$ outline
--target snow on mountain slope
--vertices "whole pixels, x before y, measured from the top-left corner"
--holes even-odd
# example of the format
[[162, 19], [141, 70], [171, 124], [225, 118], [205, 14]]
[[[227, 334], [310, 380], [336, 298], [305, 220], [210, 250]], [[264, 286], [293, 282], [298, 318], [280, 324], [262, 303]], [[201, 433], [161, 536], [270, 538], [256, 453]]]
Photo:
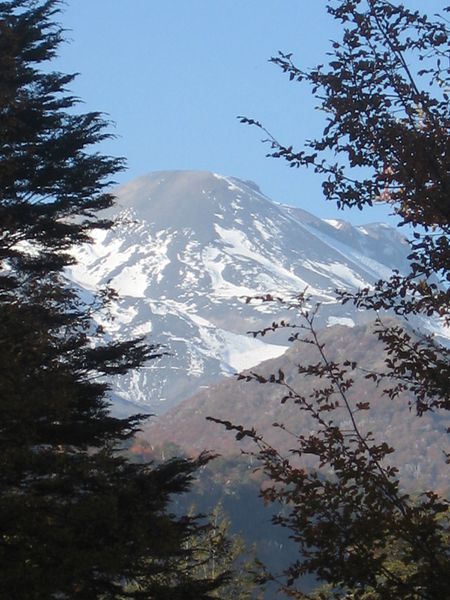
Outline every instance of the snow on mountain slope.
[[393, 267], [403, 270], [406, 264], [407, 245], [394, 229], [381, 224], [354, 227], [343, 221], [323, 221], [302, 210], [275, 203], [262, 194], [254, 183], [205, 172], [169, 171], [150, 174], [119, 188], [114, 212], [115, 226], [110, 230], [97, 232], [93, 244], [77, 250], [78, 264], [71, 268], [70, 275], [81, 286], [91, 290], [108, 284], [118, 292], [120, 299], [113, 307], [114, 322], [104, 324], [111, 335], [125, 338], [149, 334], [149, 342], [164, 344], [170, 354], [122, 378], [114, 390], [118, 399], [140, 409], [162, 412], [198, 390], [222, 377], [283, 354], [287, 340], [279, 335], [271, 338], [253, 338], [246, 333], [261, 328], [284, 316], [279, 305], [246, 303], [246, 297], [268, 293], [287, 296], [307, 290], [313, 301], [321, 303], [320, 317], [323, 323], [343, 323], [350, 326], [364, 319], [364, 314], [336, 303], [333, 292], [335, 288], [351, 288], [369, 285], [377, 278], [386, 276]]

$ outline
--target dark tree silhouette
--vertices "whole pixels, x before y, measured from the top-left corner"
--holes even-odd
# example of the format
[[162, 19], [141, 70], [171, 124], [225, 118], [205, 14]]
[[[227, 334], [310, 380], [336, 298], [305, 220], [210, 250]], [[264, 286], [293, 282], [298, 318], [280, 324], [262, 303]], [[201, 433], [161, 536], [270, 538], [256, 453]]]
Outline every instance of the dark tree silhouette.
[[65, 90], [74, 77], [48, 70], [47, 62], [54, 57], [64, 33], [54, 21], [60, 6], [56, 0], [13, 0], [0, 3], [0, 397], [0, 533], [0, 598], [21, 600], [61, 599], [206, 599], [225, 577], [201, 579], [193, 574], [194, 559], [188, 542], [201, 533], [202, 525], [196, 517], [173, 515], [169, 508], [173, 495], [186, 491], [196, 470], [209, 459], [202, 455], [196, 460], [174, 459], [159, 465], [131, 463], [120, 451], [139, 427], [143, 414], [120, 420], [110, 415], [107, 377], [123, 373], [162, 353], [142, 340], [106, 343], [93, 317], [102, 302], [100, 297], [89, 304], [64, 278], [63, 268], [73, 261], [70, 251], [74, 245], [88, 241], [91, 229], [110, 225], [97, 212], [112, 205], [113, 197], [107, 191], [112, 175], [124, 166], [122, 161], [91, 151], [92, 146], [109, 136], [100, 113], [75, 114], [77, 100]]
[[[363, 208], [379, 202], [388, 203], [411, 238], [411, 271], [378, 281], [373, 288], [340, 294], [343, 302], [353, 302], [359, 309], [391, 311], [400, 321], [377, 319], [375, 329], [386, 348], [385, 369], [382, 373], [368, 373], [366, 377], [398, 403], [407, 395], [419, 418], [427, 410], [438, 414], [450, 408], [450, 350], [433, 336], [411, 330], [423, 319], [439, 318], [443, 327], [450, 326], [450, 272], [449, 41], [450, 34], [444, 18], [433, 20], [388, 0], [337, 0], [328, 6], [328, 12], [342, 24], [342, 38], [333, 42], [328, 64], [306, 71], [295, 66], [291, 54], [281, 53], [271, 60], [295, 82], [309, 82], [327, 119], [323, 135], [306, 143], [302, 150], [281, 143], [257, 120], [241, 117], [242, 121], [264, 130], [271, 149], [269, 156], [287, 160], [291, 167], [311, 167], [322, 177], [325, 199], [337, 202], [339, 208]], [[317, 381], [317, 388], [311, 393], [293, 388], [282, 371], [266, 378], [252, 372], [241, 377], [283, 387], [285, 394], [282, 402], [293, 403], [315, 421], [315, 429], [294, 437], [291, 454], [282, 455], [253, 430], [222, 421], [238, 438], [251, 437], [257, 446], [255, 453], [272, 483], [261, 492], [265, 499], [284, 505], [277, 522], [290, 529], [293, 540], [299, 544], [299, 560], [287, 570], [284, 588], [296, 598], [344, 598], [372, 600], [431, 600], [450, 598], [450, 546], [449, 501], [430, 489], [412, 498], [402, 491], [396, 468], [389, 467], [388, 457], [395, 450], [360, 427], [361, 418], [370, 407], [370, 401], [350, 403], [347, 392], [354, 382], [352, 373], [357, 367], [350, 354], [343, 364], [330, 361], [315, 325], [315, 310], [301, 294], [296, 300], [266, 297], [259, 301], [279, 301], [301, 314], [301, 324], [293, 324], [292, 340], [303, 340], [317, 348], [317, 363], [298, 366], [300, 372]], [[309, 596], [302, 589], [301, 576], [313, 573], [329, 587]], [[314, 457], [316, 469], [302, 468], [302, 457]], [[444, 454], [439, 469], [446, 469]], [[347, 417], [343, 426], [342, 410]]]

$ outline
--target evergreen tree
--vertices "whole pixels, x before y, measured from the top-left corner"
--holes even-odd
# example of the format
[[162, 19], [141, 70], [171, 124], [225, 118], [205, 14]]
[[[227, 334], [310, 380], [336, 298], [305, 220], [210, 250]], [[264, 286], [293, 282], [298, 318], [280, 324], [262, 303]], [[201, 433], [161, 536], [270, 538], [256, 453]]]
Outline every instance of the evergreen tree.
[[133, 464], [119, 452], [140, 425], [143, 415], [118, 420], [109, 413], [107, 377], [122, 374], [161, 352], [139, 340], [116, 343], [102, 342], [102, 332], [92, 319], [101, 299], [88, 304], [64, 278], [63, 268], [74, 260], [69, 253], [74, 244], [89, 241], [89, 232], [96, 227], [107, 227], [110, 223], [98, 217], [98, 211], [112, 205], [113, 198], [107, 191], [111, 176], [123, 167], [123, 162], [91, 151], [91, 147], [108, 136], [100, 113], [74, 114], [77, 101], [65, 90], [74, 77], [46, 70], [62, 39], [62, 31], [54, 22], [59, 6], [58, 0], [12, 0], [0, 3], [0, 389], [1, 404], [0, 433], [0, 597], [11, 600], [89, 599], [206, 599], [225, 577], [198, 578], [185, 565], [193, 564], [188, 541], [199, 533], [200, 524], [194, 516], [177, 517], [169, 511], [172, 495], [186, 491], [196, 470], [209, 459], [201, 455], [197, 460], [173, 459], [160, 465]]
[[221, 600], [249, 600], [264, 597], [264, 593], [261, 582], [264, 578], [265, 574], [261, 564], [255, 556], [254, 550], [249, 552], [242, 536], [236, 534], [230, 537], [230, 520], [226, 515], [220, 501], [211, 512], [208, 526], [204, 529], [203, 534], [193, 540], [195, 545], [192, 549], [194, 561], [191, 569], [199, 576], [206, 579], [224, 575], [231, 574], [227, 582], [218, 589], [212, 592], [212, 596]]

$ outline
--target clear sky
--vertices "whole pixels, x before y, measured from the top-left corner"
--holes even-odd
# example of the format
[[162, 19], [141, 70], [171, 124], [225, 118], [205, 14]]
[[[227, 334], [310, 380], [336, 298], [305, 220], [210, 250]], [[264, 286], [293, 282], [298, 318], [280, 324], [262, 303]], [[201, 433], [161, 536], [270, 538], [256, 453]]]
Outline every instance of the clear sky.
[[[386, 219], [387, 210], [379, 209], [362, 213], [353, 211], [339, 212], [322, 198], [319, 178], [309, 171], [290, 169], [284, 161], [265, 158], [266, 148], [261, 142], [261, 131], [238, 123], [237, 114], [259, 119], [281, 142], [299, 147], [304, 139], [320, 134], [320, 116], [307, 86], [291, 83], [268, 59], [280, 50], [294, 53], [295, 62], [305, 68], [325, 61], [330, 39], [338, 37], [337, 24], [326, 14], [326, 0], [67, 0], [58, 21], [68, 30], [66, 35], [70, 42], [62, 46], [56, 67], [63, 71], [80, 73], [70, 90], [84, 101], [84, 110], [103, 110], [115, 124], [112, 130], [118, 137], [100, 148], [103, 152], [127, 158], [128, 170], [116, 177], [119, 182], [125, 182], [152, 171], [171, 169], [208, 170], [255, 181], [268, 196], [277, 201], [299, 206], [323, 217], [338, 217], [359, 223]], [[433, 14], [448, 3], [444, 0], [405, 0], [403, 4]]]

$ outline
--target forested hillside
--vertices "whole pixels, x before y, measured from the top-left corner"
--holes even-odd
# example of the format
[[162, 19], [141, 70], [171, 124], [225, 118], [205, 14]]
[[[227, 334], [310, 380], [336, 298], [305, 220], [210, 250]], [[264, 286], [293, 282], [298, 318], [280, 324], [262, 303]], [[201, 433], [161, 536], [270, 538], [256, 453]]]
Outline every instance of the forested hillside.
[[[394, 400], [382, 392], [385, 387], [365, 378], [368, 373], [385, 371], [383, 344], [373, 333], [374, 323], [355, 327], [335, 326], [320, 330], [319, 337], [329, 360], [339, 363], [347, 360], [350, 348], [352, 359], [359, 365], [352, 375], [354, 382], [347, 396], [352, 404], [371, 402], [371, 411], [359, 411], [358, 422], [363, 432], [373, 431], [376, 440], [383, 441], [396, 448], [388, 462], [398, 467], [402, 486], [412, 492], [429, 488], [448, 493], [449, 483], [445, 467], [445, 455], [450, 449], [445, 433], [450, 424], [450, 417], [429, 412], [418, 420], [412, 405], [413, 396], [406, 393]], [[219, 452], [226, 456], [239, 455], [240, 451], [253, 449], [249, 440], [237, 441], [233, 433], [206, 419], [210, 417], [232, 421], [238, 416], [240, 425], [247, 429], [254, 428], [269, 443], [284, 454], [294, 445], [295, 436], [315, 428], [312, 418], [299, 409], [293, 399], [280, 403], [287, 390], [275, 383], [263, 385], [256, 380], [248, 381], [233, 378], [209, 387], [185, 401], [165, 415], [150, 420], [134, 444], [135, 451], [142, 455], [154, 453], [157, 448], [173, 443], [190, 455], [206, 449]], [[317, 347], [298, 340], [283, 356], [265, 362], [242, 374], [253, 372], [269, 381], [272, 374], [284, 373], [286, 383], [301, 394], [308, 394], [324, 385], [320, 379], [299, 372], [299, 367], [317, 363], [321, 359]], [[343, 407], [332, 416], [337, 425], [344, 429], [349, 427], [349, 416]], [[314, 458], [305, 456], [300, 460], [303, 466], [313, 466]], [[386, 317], [386, 324], [393, 324], [392, 320]]]

